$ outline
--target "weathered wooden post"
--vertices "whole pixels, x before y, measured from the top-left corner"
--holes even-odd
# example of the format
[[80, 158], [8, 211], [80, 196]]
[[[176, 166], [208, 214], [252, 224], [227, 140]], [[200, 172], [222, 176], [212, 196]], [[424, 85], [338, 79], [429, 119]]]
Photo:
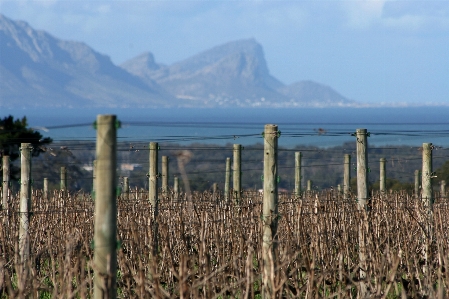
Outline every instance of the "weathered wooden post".
[[433, 204], [432, 191], [432, 175], [433, 177], [432, 168], [432, 147], [433, 149], [432, 143], [423, 143], [422, 160], [422, 199], [427, 207], [431, 209]]
[[300, 152], [295, 152], [295, 196], [301, 196], [301, 163], [302, 153]]
[[48, 194], [49, 194], [48, 189], [48, 178], [44, 178], [43, 185], [43, 196], [45, 200], [48, 200], [49, 199]]
[[158, 193], [158, 177], [157, 179], [158, 173], [158, 143], [156, 142], [150, 142], [149, 147], [149, 201], [153, 208], [153, 213], [157, 213]]
[[446, 182], [445, 180], [441, 180], [440, 183], [440, 197], [442, 198], [446, 198]]
[[27, 276], [26, 264], [29, 258], [30, 252], [29, 224], [31, 208], [31, 155], [32, 147], [31, 143], [21, 143], [21, 172], [20, 187], [19, 228], [19, 250], [20, 262], [22, 267], [23, 275]]
[[174, 200], [176, 200], [176, 202], [179, 198], [179, 179], [176, 175], [174, 178], [174, 183], [173, 187], [174, 191]]
[[212, 187], [213, 199], [216, 200], [217, 200], [218, 194], [218, 185], [217, 183], [213, 183]]
[[115, 115], [98, 115], [96, 122], [97, 131], [96, 146], [96, 174], [98, 179], [95, 182], [95, 212], [94, 235], [94, 299], [115, 298], [116, 296], [117, 242], [116, 238], [117, 230], [116, 180], [116, 127], [117, 121]]
[[350, 182], [351, 178], [350, 173], [351, 155], [349, 154], [345, 154], [344, 157], [344, 169], [343, 188], [343, 195], [345, 199], [349, 198], [350, 194]]
[[[158, 196], [158, 153], [159, 147], [157, 142], [150, 142], [149, 149], [150, 162], [149, 163], [149, 200], [152, 207], [153, 208], [151, 217], [152, 219], [151, 224], [152, 222], [151, 232], [152, 230], [152, 249], [149, 255], [150, 260], [157, 256], [158, 248], [158, 225], [157, 221], [159, 201]], [[150, 275], [150, 279], [152, 279], [152, 275]]]
[[414, 175], [414, 185], [415, 183], [414, 187], [415, 197], [418, 198], [419, 198], [420, 192], [419, 193], [420, 185], [420, 178], [419, 174], [420, 172], [419, 170], [415, 170]]
[[128, 200], [129, 198], [130, 189], [129, 186], [129, 179], [128, 177], [124, 177], [123, 180], [123, 196], [125, 200]]
[[95, 189], [96, 173], [96, 160], [93, 161], [93, 166], [92, 170], [93, 174], [93, 179], [92, 194], [95, 194]]
[[2, 161], [3, 178], [2, 187], [2, 209], [4, 210], [8, 210], [8, 197], [9, 193], [10, 175], [10, 165], [9, 156], [5, 155], [7, 156], [3, 156]]
[[168, 195], [169, 188], [168, 187], [169, 169], [169, 160], [168, 156], [162, 156], [162, 160], [161, 164], [162, 170], [162, 194], [163, 197], [167, 197]]
[[234, 200], [236, 204], [240, 201], [241, 191], [241, 145], [239, 144], [234, 144], [233, 147], [233, 178], [233, 182]]
[[228, 203], [229, 203], [230, 193], [230, 189], [231, 171], [231, 158], [227, 157], [229, 158], [226, 158], [226, 166], [225, 181], [224, 192], [225, 202]]
[[60, 190], [66, 193], [67, 189], [67, 170], [64, 166], [60, 168]]
[[365, 239], [367, 224], [367, 217], [366, 213], [367, 209], [368, 193], [368, 142], [367, 138], [368, 134], [366, 129], [356, 129], [356, 141], [357, 163], [357, 191], [358, 209], [361, 213], [360, 222], [358, 229], [359, 244], [359, 263], [360, 271], [359, 269], [360, 285], [360, 298], [365, 298], [368, 294], [367, 286], [364, 281], [366, 278], [366, 274], [365, 270], [367, 269], [366, 258], [366, 245]]
[[366, 209], [367, 205], [368, 195], [368, 151], [367, 129], [357, 129], [356, 134], [357, 142], [356, 140], [357, 162], [357, 192], [358, 198], [357, 198], [359, 210]]
[[380, 186], [379, 186], [381, 194], [385, 194], [386, 190], [386, 159], [384, 158], [380, 158], [380, 180], [379, 178]]
[[430, 235], [432, 231], [431, 226], [432, 225], [431, 221], [433, 204], [432, 179], [433, 175], [432, 170], [432, 151], [433, 147], [432, 143], [423, 143], [422, 150], [422, 180], [421, 178], [422, 186], [421, 199], [428, 213], [427, 213], [425, 221], [426, 229], [427, 233], [423, 231], [423, 240], [422, 257], [424, 261], [423, 266], [423, 272], [428, 274], [428, 258]]
[[278, 139], [280, 135], [277, 125], [267, 124], [264, 131], [264, 154], [263, 209], [262, 222], [263, 220], [263, 232], [262, 255], [263, 264], [262, 283], [262, 298], [275, 298], [275, 284], [274, 286], [276, 263], [277, 232], [278, 218], [278, 189], [277, 182], [278, 172], [277, 168], [278, 146]]
[[307, 194], [309, 197], [312, 193], [312, 189], [313, 181], [311, 180], [307, 180]]

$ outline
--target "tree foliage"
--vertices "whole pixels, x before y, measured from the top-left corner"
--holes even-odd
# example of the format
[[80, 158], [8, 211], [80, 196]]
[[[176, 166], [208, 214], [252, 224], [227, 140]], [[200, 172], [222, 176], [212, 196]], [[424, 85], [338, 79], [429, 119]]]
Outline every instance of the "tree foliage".
[[[26, 117], [19, 119], [15, 119], [10, 115], [0, 120], [0, 157], [9, 156], [10, 161], [12, 162], [18, 159], [20, 155], [20, 151], [21, 143], [30, 143], [32, 146], [32, 156], [37, 156], [44, 151], [44, 145], [52, 143], [52, 139], [47, 137], [45, 139], [42, 134], [32, 128], [29, 128]], [[12, 165], [10, 168], [10, 174], [12, 179], [16, 179], [18, 174], [19, 170], [16, 166]]]
[[31, 143], [33, 148], [32, 153], [33, 156], [38, 156], [43, 150], [42, 146], [51, 143], [52, 139], [47, 137], [43, 138], [42, 134], [28, 127], [26, 116], [21, 119], [15, 119], [10, 115], [0, 120], [0, 150], [1, 156], [8, 155], [11, 161], [16, 160], [19, 156], [21, 143]]

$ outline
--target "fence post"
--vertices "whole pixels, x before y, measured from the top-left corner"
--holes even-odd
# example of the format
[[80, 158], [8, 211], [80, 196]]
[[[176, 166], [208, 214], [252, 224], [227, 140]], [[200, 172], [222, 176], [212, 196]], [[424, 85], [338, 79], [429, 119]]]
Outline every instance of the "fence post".
[[20, 217], [19, 222], [19, 247], [20, 263], [22, 264], [25, 277], [27, 275], [26, 262], [28, 261], [30, 252], [29, 227], [30, 214], [31, 210], [31, 155], [32, 145], [29, 143], [21, 143], [21, 168], [20, 191], [20, 202], [19, 213]]
[[417, 198], [419, 198], [419, 193], [420, 183], [419, 170], [415, 170], [414, 175], [414, 179], [415, 177], [414, 182], [415, 184], [414, 188], [415, 196]]
[[366, 213], [367, 209], [368, 191], [368, 142], [367, 138], [368, 134], [366, 129], [356, 129], [356, 141], [357, 163], [357, 191], [358, 209], [361, 213], [360, 223], [358, 229], [359, 260], [359, 264], [360, 270], [359, 269], [360, 285], [360, 298], [365, 298], [368, 294], [367, 284], [363, 281], [366, 279], [366, 254], [365, 235], [367, 228], [367, 217]]
[[233, 177], [233, 184], [234, 198], [236, 204], [240, 201], [241, 191], [241, 145], [239, 144], [234, 144], [233, 147], [233, 164], [234, 168]]
[[307, 180], [307, 195], [309, 196], [311, 195], [313, 182], [312, 180]]
[[446, 182], [445, 180], [441, 180], [440, 183], [440, 196], [441, 198], [445, 198], [446, 196]]
[[149, 201], [153, 208], [153, 213], [157, 213], [158, 191], [158, 178], [157, 180], [158, 172], [158, 143], [156, 142], [150, 142], [149, 147]]
[[176, 175], [174, 178], [174, 183], [173, 187], [174, 191], [174, 200], [176, 200], [176, 202], [179, 198], [179, 179]]
[[95, 194], [95, 189], [96, 173], [96, 166], [97, 162], [95, 159], [93, 162], [93, 170], [92, 168], [93, 176], [93, 181], [92, 190], [92, 194]]
[[367, 151], [368, 147], [367, 134], [367, 129], [357, 129], [356, 133], [356, 137], [357, 165], [357, 194], [358, 206], [359, 210], [366, 209], [368, 194], [368, 155]]
[[432, 147], [433, 149], [432, 143], [423, 143], [422, 162], [422, 199], [427, 207], [431, 209], [433, 204], [432, 191], [432, 175], [433, 177], [432, 168]]
[[129, 191], [130, 193], [129, 184], [129, 179], [128, 177], [124, 177], [123, 180], [123, 189], [124, 199], [127, 200], [129, 199]]
[[344, 169], [343, 188], [343, 195], [345, 199], [349, 198], [350, 194], [350, 183], [351, 177], [350, 173], [351, 155], [349, 154], [345, 154], [344, 157]]
[[277, 228], [278, 218], [278, 190], [277, 181], [278, 175], [277, 168], [278, 146], [278, 138], [280, 134], [277, 125], [267, 124], [264, 130], [264, 165], [263, 198], [263, 216], [262, 214], [263, 230], [262, 257], [263, 262], [262, 285], [262, 298], [274, 298], [275, 294], [275, 287], [274, 283], [276, 267]]
[[213, 183], [212, 187], [213, 197], [214, 200], [217, 200], [218, 196], [218, 185], [217, 183]]
[[379, 184], [380, 192], [383, 194], [385, 194], [386, 190], [386, 159], [384, 158], [380, 158], [380, 175]]
[[231, 158], [227, 157], [229, 158], [226, 158], [226, 164], [225, 183], [224, 190], [225, 202], [228, 203], [229, 203], [230, 194], [230, 189], [231, 171]]
[[117, 229], [116, 180], [116, 127], [117, 121], [115, 115], [98, 115], [96, 123], [97, 130], [96, 147], [96, 174], [98, 178], [96, 181], [94, 237], [94, 298], [116, 298], [116, 278], [117, 258], [116, 247], [117, 249], [116, 233]]
[[60, 168], [60, 190], [66, 193], [67, 189], [67, 170], [64, 166]]
[[163, 197], [167, 197], [168, 195], [168, 190], [169, 164], [169, 160], [168, 156], [162, 156], [162, 163], [161, 161], [162, 173], [162, 195]]
[[4, 210], [8, 210], [8, 196], [9, 192], [10, 174], [10, 165], [9, 156], [3, 156], [2, 161], [3, 176], [2, 189], [2, 209]]
[[302, 153], [300, 152], [295, 152], [295, 196], [301, 196], [301, 163]]
[[44, 178], [43, 185], [43, 196], [45, 200], [48, 200], [49, 196], [48, 195], [49, 191], [48, 193], [48, 178]]

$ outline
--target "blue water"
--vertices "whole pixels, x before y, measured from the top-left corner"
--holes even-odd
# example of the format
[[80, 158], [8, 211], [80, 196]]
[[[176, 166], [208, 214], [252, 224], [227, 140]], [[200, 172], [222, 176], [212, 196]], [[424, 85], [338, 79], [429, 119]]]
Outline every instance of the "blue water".
[[18, 117], [27, 116], [29, 125], [40, 130], [43, 135], [52, 138], [56, 141], [73, 140], [95, 140], [96, 132], [92, 125], [98, 114], [116, 114], [122, 125], [118, 133], [119, 140], [129, 142], [143, 141], [171, 142], [183, 144], [190, 144], [195, 142], [217, 144], [238, 143], [244, 145], [262, 143], [262, 134], [265, 124], [277, 124], [281, 133], [279, 146], [292, 147], [298, 145], [312, 145], [322, 147], [329, 147], [353, 141], [355, 137], [351, 136], [357, 128], [365, 128], [371, 133], [368, 144], [377, 146], [394, 145], [420, 146], [424, 142], [430, 142], [438, 146], [449, 147], [449, 107], [421, 107], [419, 108], [306, 108], [278, 109], [261, 108], [173, 109], [114, 109], [110, 108], [100, 109], [7, 109], [0, 111], [0, 117], [11, 115]]

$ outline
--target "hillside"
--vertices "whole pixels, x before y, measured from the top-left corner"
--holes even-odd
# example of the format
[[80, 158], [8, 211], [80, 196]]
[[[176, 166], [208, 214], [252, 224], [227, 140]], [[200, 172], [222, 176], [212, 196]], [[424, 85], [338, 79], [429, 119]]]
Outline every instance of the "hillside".
[[175, 100], [156, 84], [149, 81], [144, 82], [113, 64], [108, 56], [98, 53], [83, 43], [60, 40], [43, 31], [34, 30], [27, 23], [19, 21], [16, 22], [0, 15], [0, 88], [1, 92], [0, 101], [0, 106], [20, 106], [79, 107], [88, 106], [92, 107], [107, 106], [111, 107], [126, 106], [173, 105]]
[[265, 60], [262, 46], [253, 39], [247, 39], [227, 43], [213, 48], [171, 65], [166, 66], [158, 64], [151, 53], [145, 53], [125, 62], [121, 66], [128, 71], [144, 80], [155, 81], [177, 98], [188, 100], [193, 106], [199, 103], [208, 106], [266, 106], [277, 107], [330, 105], [341, 106], [349, 105], [355, 102], [345, 98], [329, 87], [310, 81], [304, 81], [290, 86], [286, 86], [270, 74]]
[[0, 14], [0, 107], [134, 107], [298, 107], [349, 106], [357, 103], [344, 97], [330, 87], [311, 81], [303, 81], [287, 86], [270, 74], [262, 46], [254, 39], [238, 40], [217, 46], [170, 65], [164, 65], [157, 63], [152, 53], [146, 52], [123, 63], [120, 67], [115, 65], [108, 56], [97, 52], [84, 43], [59, 39], [44, 31], [36, 30], [23, 21], [13, 21]]

